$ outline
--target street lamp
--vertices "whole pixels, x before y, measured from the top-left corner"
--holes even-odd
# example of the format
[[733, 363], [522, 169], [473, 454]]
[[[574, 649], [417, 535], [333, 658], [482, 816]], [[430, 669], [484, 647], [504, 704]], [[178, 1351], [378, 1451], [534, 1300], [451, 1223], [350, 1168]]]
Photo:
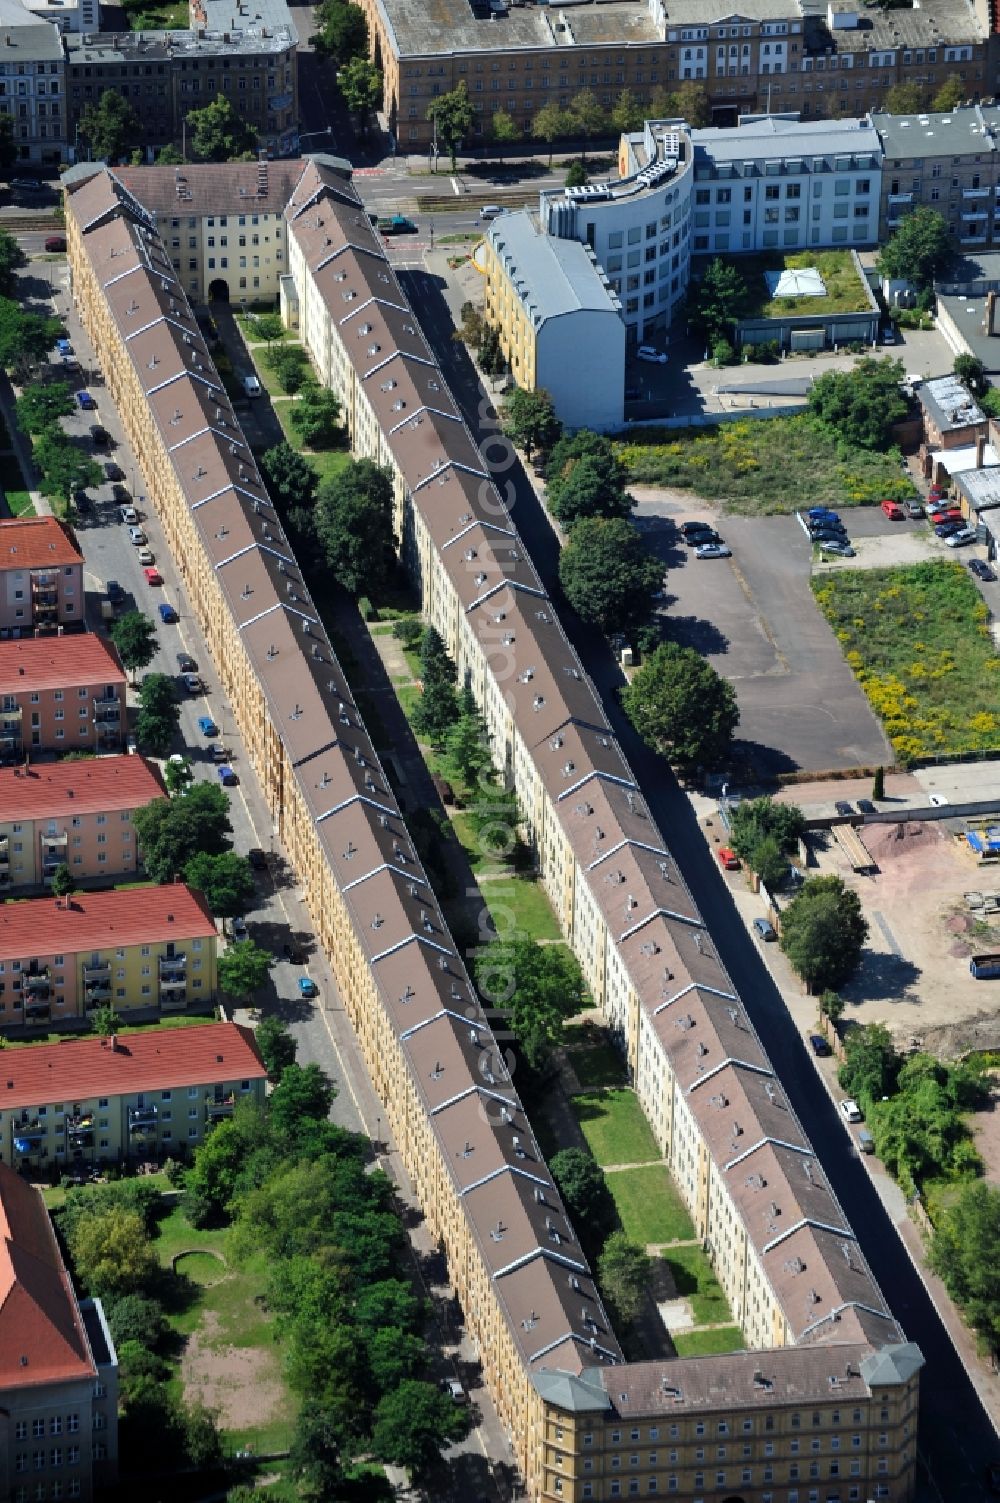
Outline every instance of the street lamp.
[[333, 134], [333, 127], [329, 125], [325, 127], [314, 131], [300, 132], [298, 136], [299, 146], [303, 140], [313, 136], [324, 136], [332, 138]]

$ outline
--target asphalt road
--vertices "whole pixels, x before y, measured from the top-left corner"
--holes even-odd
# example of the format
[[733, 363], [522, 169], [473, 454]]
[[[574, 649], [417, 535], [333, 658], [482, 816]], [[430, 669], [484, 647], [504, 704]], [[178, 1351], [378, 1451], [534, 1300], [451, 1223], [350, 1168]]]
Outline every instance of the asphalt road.
[[[810, 1058], [714, 864], [698, 827], [689, 801], [663, 762], [641, 743], [621, 711], [617, 696], [623, 678], [602, 636], [582, 623], [562, 601], [560, 616], [602, 699], [607, 714], [660, 828], [671, 832], [671, 848], [787, 1093], [856, 1232], [874, 1274], [908, 1338], [918, 1343], [927, 1362], [922, 1377], [921, 1450], [937, 1486], [926, 1494], [953, 1503], [979, 1503], [985, 1492], [983, 1474], [986, 1463], [1000, 1455], [998, 1437], [927, 1293], [825, 1091], [818, 1091]], [[450, 377], [456, 364], [465, 361], [468, 370], [453, 386], [473, 433], [485, 438], [492, 429], [483, 427], [478, 414], [484, 397], [461, 347], [451, 339], [452, 324], [437, 281], [423, 274], [402, 275], [424, 330]], [[514, 520], [546, 585], [559, 600], [557, 577], [558, 542], [519, 463], [503, 474], [514, 490]]]

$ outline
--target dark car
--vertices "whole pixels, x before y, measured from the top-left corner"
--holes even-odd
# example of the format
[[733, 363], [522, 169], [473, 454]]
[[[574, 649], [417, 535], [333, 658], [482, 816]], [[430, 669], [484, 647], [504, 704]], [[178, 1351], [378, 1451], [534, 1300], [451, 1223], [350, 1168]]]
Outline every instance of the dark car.
[[852, 817], [855, 811], [851, 803], [845, 800], [838, 800], [835, 804], [835, 809], [837, 814], [843, 817]]
[[712, 526], [708, 522], [695, 520], [680, 524], [679, 530], [685, 538], [694, 533], [712, 531]]
[[753, 927], [756, 933], [763, 941], [768, 942], [776, 940], [777, 936], [776, 932], [773, 926], [767, 919], [760, 917], [753, 918]]
[[111, 481], [120, 481], [124, 480], [124, 473], [120, 466], [112, 461], [106, 461], [103, 468], [106, 478]]
[[260, 848], [251, 848], [247, 854], [247, 859], [252, 868], [258, 871], [267, 869], [267, 854]]
[[936, 525], [934, 528], [935, 535], [943, 539], [947, 539], [963, 529], [963, 524], [956, 521], [950, 521]]
[[722, 542], [720, 535], [714, 530], [709, 527], [699, 531], [685, 534], [684, 541], [690, 547], [698, 547], [708, 544], [717, 544]]
[[67, 247], [66, 238], [62, 235], [51, 235], [45, 239], [44, 244], [45, 251], [51, 253], [64, 252]]
[[867, 815], [874, 814], [878, 812], [875, 804], [869, 799], [865, 798], [857, 799], [857, 809], [863, 814]]
[[809, 523], [809, 532], [814, 539], [823, 536], [834, 537], [844, 540], [847, 536], [847, 529], [843, 523], [837, 520], [829, 519], [820, 519]]
[[108, 579], [106, 591], [109, 600], [116, 602], [123, 600], [126, 594], [116, 579]]
[[283, 955], [290, 963], [297, 964], [305, 964], [306, 959], [304, 951], [296, 944], [286, 942], [283, 946]]
[[979, 559], [971, 559], [968, 564], [969, 569], [983, 582], [994, 582], [997, 578], [996, 574], [989, 564]]
[[[119, 484], [115, 484], [112, 488], [113, 499], [116, 504], [126, 506], [131, 505], [132, 498], [130, 492], [126, 486]], [[138, 521], [138, 513], [136, 515]]]
[[819, 1034], [809, 1034], [809, 1043], [812, 1050], [815, 1055], [821, 1057], [826, 1057], [831, 1055], [832, 1051], [831, 1047], [826, 1038]]
[[196, 661], [188, 652], [177, 652], [176, 659], [178, 668], [181, 673], [196, 673], [199, 669]]
[[88, 514], [92, 511], [92, 501], [86, 491], [82, 490], [77, 490], [73, 496], [73, 502], [79, 515]]
[[92, 425], [89, 430], [91, 439], [94, 445], [101, 447], [109, 445], [111, 441], [110, 434], [101, 425]]

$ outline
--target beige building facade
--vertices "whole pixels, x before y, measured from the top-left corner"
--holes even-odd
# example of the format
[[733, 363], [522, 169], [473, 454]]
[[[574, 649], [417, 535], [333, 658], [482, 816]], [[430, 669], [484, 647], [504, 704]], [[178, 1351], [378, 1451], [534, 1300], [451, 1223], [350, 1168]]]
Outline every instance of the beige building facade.
[[[484, 710], [498, 762], [516, 789], [560, 921], [634, 1067], [646, 1049], [640, 1098], [658, 1128], [714, 1258], [741, 1297], [744, 1330], [770, 1333], [753, 1367], [739, 1356], [627, 1365], [514, 1086], [488, 1012], [472, 987], [338, 663], [158, 236], [106, 170], [70, 179], [66, 226], [75, 295], [240, 725], [282, 839], [299, 878], [431, 1234], [443, 1244], [466, 1321], [530, 1497], [572, 1500], [679, 1491], [686, 1497], [797, 1503], [801, 1465], [844, 1503], [913, 1496], [920, 1355], [904, 1338], [778, 1082], [449, 391], [342, 164], [320, 157], [308, 164], [287, 206], [289, 262], [299, 326], [319, 369], [342, 398], [355, 450], [392, 466], [400, 532], [425, 605]], [[707, 1431], [750, 1421], [755, 1428], [723, 1465], [703, 1466]], [[774, 1233], [747, 1180], [777, 1175], [771, 1195], [788, 1233]], [[797, 1431], [817, 1412], [825, 1447], [803, 1463]], [[831, 1402], [850, 1375], [850, 1409]], [[860, 1467], [841, 1470], [841, 1452], [858, 1450]]]

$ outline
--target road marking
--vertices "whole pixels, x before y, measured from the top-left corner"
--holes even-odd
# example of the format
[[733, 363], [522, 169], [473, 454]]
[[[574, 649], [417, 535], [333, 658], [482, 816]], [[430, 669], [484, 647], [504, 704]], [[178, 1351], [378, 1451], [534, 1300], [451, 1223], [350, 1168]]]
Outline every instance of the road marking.
[[456, 196], [461, 196], [461, 187], [457, 179], [453, 175], [450, 180], [450, 181], [453, 192]]

